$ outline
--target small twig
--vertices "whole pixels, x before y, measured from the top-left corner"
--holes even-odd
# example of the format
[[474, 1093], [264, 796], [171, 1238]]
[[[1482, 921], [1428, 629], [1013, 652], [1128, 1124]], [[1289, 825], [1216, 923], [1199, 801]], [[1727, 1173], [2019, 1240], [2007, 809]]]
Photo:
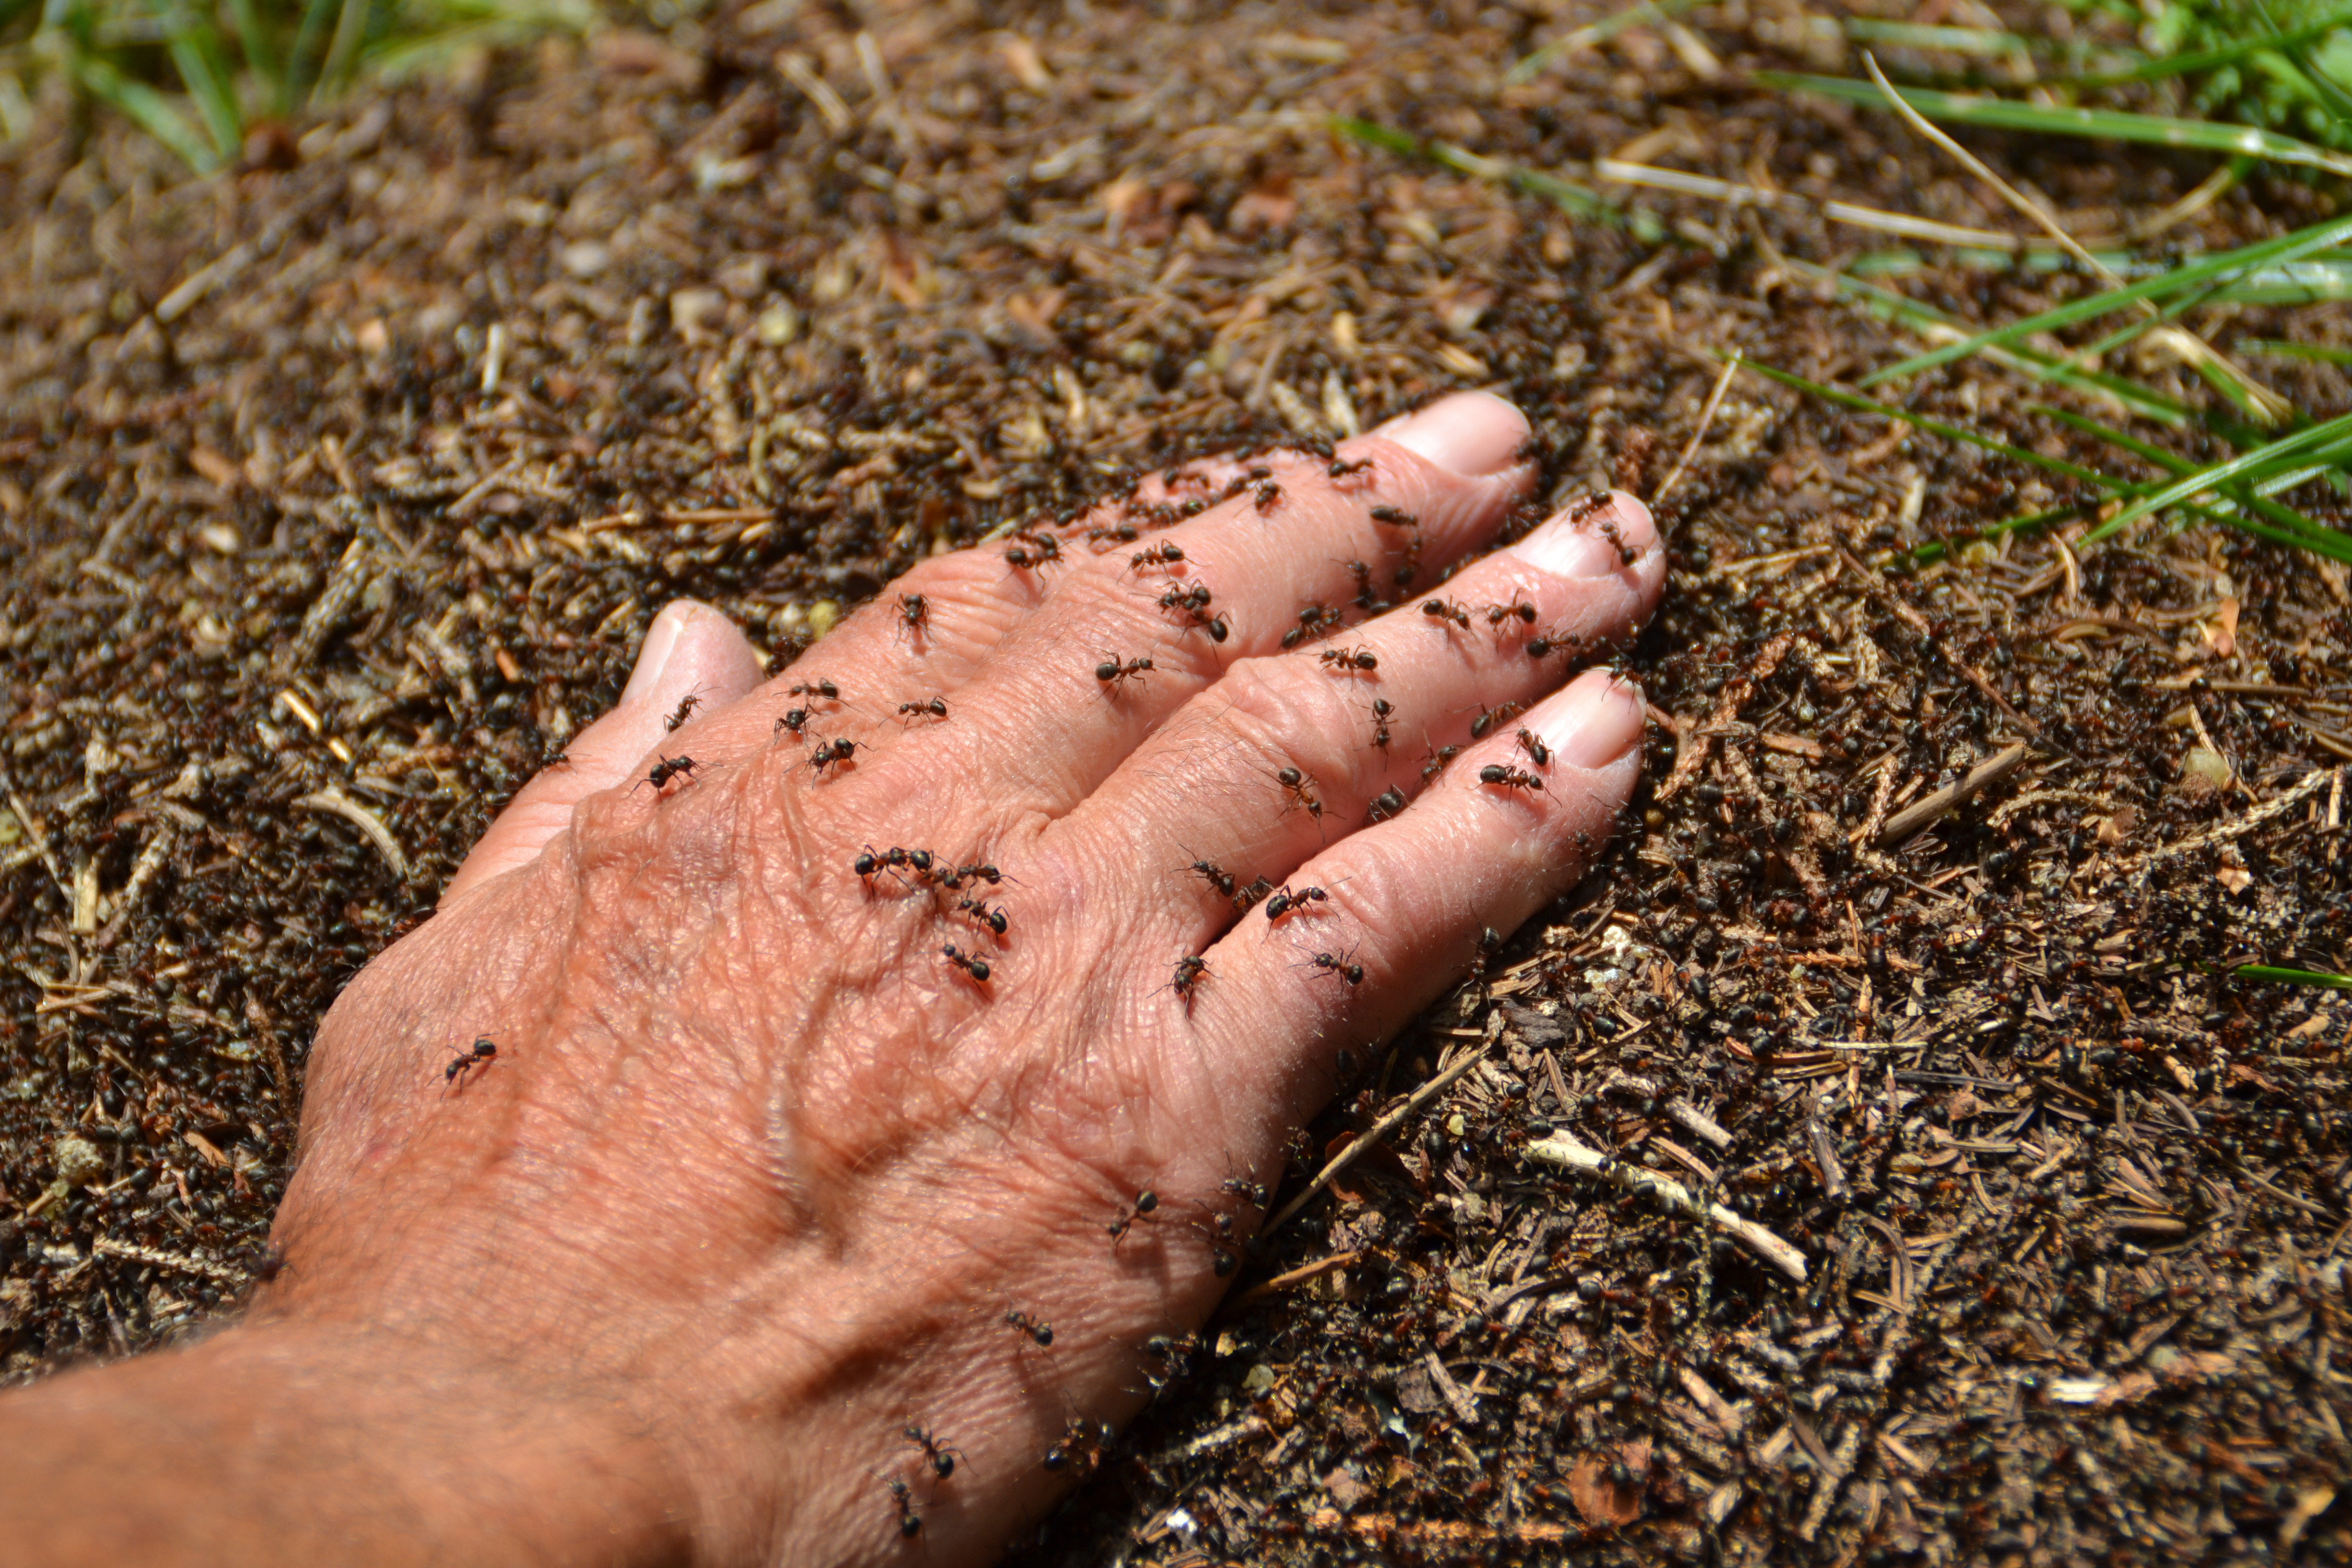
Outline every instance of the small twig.
[[2157, 861], [2185, 854], [2240, 837], [2280, 816], [2331, 782], [2341, 778], [2346, 770], [2340, 767], [2310, 773], [2291, 788], [2236, 820], [2167, 846], [2160, 846], [2140, 856], [2129, 868], [2136, 869]]
[[233, 1285], [244, 1284], [251, 1278], [246, 1272], [197, 1258], [171, 1253], [108, 1237], [100, 1237], [91, 1243], [93, 1253], [124, 1258], [153, 1267], [172, 1269]]
[[1875, 847], [1887, 848], [1905, 842], [1982, 790], [2003, 780], [2019, 770], [2032, 756], [2032, 746], [2021, 741], [1970, 770], [1962, 779], [1923, 798], [1887, 819], [1874, 841]]
[[1270, 1236], [1294, 1216], [1356, 1159], [1470, 1070], [1492, 1047], [1494, 1037], [1492, 1033], [1486, 1041], [1468, 1052], [1359, 1136], [1328, 1163], [1307, 1186], [1275, 1215], [1260, 1235]]
[[337, 815], [352, 823], [373, 844], [394, 871], [395, 877], [404, 881], [410, 873], [400, 844], [380, 817], [331, 784], [325, 788], [299, 797], [292, 803], [296, 807]]
[[1650, 500], [1649, 504], [1654, 510], [1674, 489], [1695, 457], [1716, 416], [1727, 389], [1742, 363], [1743, 351], [1735, 350], [1725, 364], [1703, 407], [1697, 426], [1671, 470]]
[[1259, 1282], [1234, 1300], [1226, 1310], [1230, 1313], [1264, 1298], [1349, 1266], [1361, 1256], [1360, 1251], [1352, 1250], [1318, 1258]]
[[1668, 1209], [1696, 1218], [1706, 1218], [1793, 1279], [1802, 1283], [1808, 1277], [1808, 1263], [1798, 1249], [1769, 1229], [1741, 1216], [1719, 1203], [1703, 1204], [1678, 1182], [1594, 1150], [1570, 1133], [1556, 1131], [1548, 1138], [1528, 1143], [1526, 1152], [1530, 1158], [1562, 1168], [1580, 1170], [1607, 1178], [1629, 1193], [1654, 1197]]

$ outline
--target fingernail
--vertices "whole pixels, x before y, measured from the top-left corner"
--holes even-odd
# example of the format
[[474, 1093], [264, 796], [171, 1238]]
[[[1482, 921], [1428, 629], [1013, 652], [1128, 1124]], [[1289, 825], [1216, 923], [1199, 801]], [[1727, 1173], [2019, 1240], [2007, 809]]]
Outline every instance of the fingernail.
[[1513, 464], [1514, 456], [1531, 433], [1531, 426], [1514, 404], [1485, 392], [1455, 393], [1417, 412], [1386, 423], [1371, 432], [1444, 468], [1469, 478], [1495, 474]]
[[1641, 743], [1645, 710], [1640, 688], [1604, 670], [1591, 670], [1544, 703], [1529, 718], [1559, 763], [1591, 770], [1614, 763]]
[[1622, 492], [1612, 492], [1603, 505], [1576, 518], [1573, 507], [1555, 516], [1508, 550], [1531, 565], [1554, 575], [1571, 579], [1612, 576], [1633, 563], [1627, 555], [1636, 558], [1656, 546], [1658, 538], [1650, 510], [1637, 499]]
[[668, 607], [660, 613], [648, 629], [640, 655], [619, 701], [623, 707], [649, 699], [660, 685], [664, 674], [683, 637], [685, 629], [685, 616], [677, 607]]

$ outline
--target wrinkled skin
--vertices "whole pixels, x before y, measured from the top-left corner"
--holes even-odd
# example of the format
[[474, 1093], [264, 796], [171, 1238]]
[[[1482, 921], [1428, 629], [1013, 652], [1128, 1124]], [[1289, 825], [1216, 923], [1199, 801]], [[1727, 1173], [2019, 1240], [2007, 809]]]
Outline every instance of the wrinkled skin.
[[[1525, 645], [1622, 639], [1654, 607], [1664, 566], [1645, 511], [1623, 497], [1478, 562], [1433, 593], [1472, 614], [1466, 630], [1416, 604], [1284, 651], [1301, 604], [1348, 605], [1360, 561], [1385, 594], [1416, 535], [1420, 588], [1490, 539], [1533, 479], [1517, 412], [1468, 394], [1339, 449], [1370, 467], [1339, 479], [1301, 453], [1259, 458], [1279, 495], [1244, 494], [1101, 554], [1065, 530], [1059, 564], [1019, 571], [994, 547], [929, 559], [772, 680], [723, 616], [691, 603], [664, 612], [623, 702], [521, 794], [460, 871], [435, 918], [370, 965], [335, 1005], [317, 1041], [299, 1167], [276, 1226], [289, 1265], [235, 1336], [318, 1335], [381, 1377], [514, 1415], [389, 1481], [412, 1497], [467, 1496], [539, 1529], [485, 1454], [514, 1442], [513, 1489], [579, 1459], [606, 1524], [566, 1554], [752, 1563], [907, 1561], [909, 1517], [929, 1563], [988, 1562], [1057, 1495], [1042, 1458], [1080, 1424], [1123, 1420], [1141, 1402], [1149, 1337], [1196, 1328], [1227, 1285], [1217, 1270], [1261, 1217], [1223, 1183], [1279, 1180], [1284, 1137], [1332, 1093], [1343, 1048], [1362, 1058], [1469, 963], [1482, 926], [1510, 928], [1573, 882], [1633, 787], [1643, 718], [1638, 692]], [[1280, 921], [1241, 913], [1191, 865], [1328, 891]], [[946, 892], [907, 866], [858, 875], [856, 858], [898, 846], [1003, 871]], [[1467, 742], [1481, 705], [1532, 704], [1423, 783], [1429, 748]], [[1221, 642], [1157, 601], [1197, 580], [1231, 631]], [[455, 1561], [485, 1542], [423, 1517], [420, 1553]], [[1233, 466], [1204, 464], [1172, 496], [1215, 495]], [[908, 1426], [954, 1447], [953, 1477], [937, 1476]], [[970, 893], [1005, 917], [1001, 938], [955, 905]], [[1014, 1309], [1054, 1326], [1048, 1349], [1005, 1321]], [[856, 742], [847, 762], [813, 766], [819, 739]], [[1389, 745], [1374, 746], [1373, 697], [1393, 703]], [[1105, 681], [1097, 666], [1144, 657], [1150, 672]], [[1162, 541], [1182, 547], [1181, 564], [1131, 562]], [[478, 1036], [496, 1055], [444, 1076]], [[988, 966], [984, 983], [941, 952], [949, 943]], [[1329, 664], [1336, 649], [1370, 652], [1372, 669]], [[654, 784], [654, 763], [684, 755], [694, 766]], [[1157, 1209], [1111, 1234], [1142, 1190]], [[1413, 803], [1392, 816], [1373, 803], [1392, 786]], [[1178, 986], [1176, 961], [1197, 953], [1206, 972]], [[1541, 782], [1481, 784], [1487, 763]], [[663, 724], [688, 694], [699, 703], [675, 734]], [[834, 680], [839, 703], [790, 691]], [[948, 717], [897, 710], [940, 697]]]

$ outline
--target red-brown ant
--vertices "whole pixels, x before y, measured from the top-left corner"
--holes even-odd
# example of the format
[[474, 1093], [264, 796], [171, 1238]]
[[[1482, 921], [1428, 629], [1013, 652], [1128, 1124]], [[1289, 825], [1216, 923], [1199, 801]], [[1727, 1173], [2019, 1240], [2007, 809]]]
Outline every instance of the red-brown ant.
[[1085, 539], [1095, 543], [1132, 543], [1138, 537], [1138, 529], [1131, 523], [1097, 525], [1085, 531]]
[[1209, 971], [1205, 959], [1196, 955], [1188, 955], [1178, 960], [1174, 966], [1171, 987], [1178, 996], [1189, 1002], [1199, 982], [1208, 976]]
[[1256, 510], [1262, 515], [1269, 513], [1279, 504], [1282, 494], [1280, 486], [1269, 479], [1257, 484], [1254, 492], [1254, 503]]
[[1072, 1467], [1074, 1460], [1079, 1474], [1091, 1474], [1099, 1464], [1103, 1450], [1108, 1446], [1114, 1435], [1108, 1424], [1091, 1423], [1081, 1417], [1072, 1416], [1066, 1426], [1063, 1438], [1048, 1449], [1043, 1459], [1044, 1468], [1049, 1472], [1057, 1474]]
[[1264, 1184], [1240, 1177], [1229, 1176], [1221, 1184], [1221, 1190], [1240, 1197], [1252, 1207], [1262, 1211], [1265, 1209], [1268, 1194]]
[[1296, 647], [1302, 641], [1318, 638], [1345, 625], [1344, 616], [1339, 610], [1318, 603], [1311, 603], [1298, 611], [1297, 625], [1286, 632], [1280, 640], [1282, 647], [1288, 649]]
[[1374, 467], [1374, 458], [1369, 457], [1352, 460], [1334, 458], [1328, 467], [1328, 477], [1335, 481], [1349, 477], [1359, 472]]
[[1139, 574], [1152, 566], [1180, 564], [1187, 559], [1181, 546], [1171, 541], [1163, 541], [1130, 555], [1130, 571]]
[[476, 1038], [469, 1051], [457, 1055], [445, 1068], [445, 1084], [461, 1086], [461, 1081], [471, 1069], [484, 1067], [497, 1055], [498, 1047], [492, 1040], [485, 1037]]
[[1572, 525], [1580, 522], [1607, 504], [1610, 498], [1608, 494], [1597, 491], [1588, 491], [1569, 504], [1564, 512], [1564, 521]]
[[965, 1457], [961, 1448], [939, 1440], [934, 1435], [910, 1424], [904, 1428], [903, 1436], [922, 1448], [937, 1476], [943, 1480], [952, 1476], [958, 1457]]
[[1478, 780], [1482, 784], [1541, 791], [1545, 787], [1543, 780], [1535, 774], [1500, 764], [1486, 764], [1479, 770]]
[[910, 1539], [920, 1533], [922, 1523], [910, 1495], [910, 1489], [904, 1480], [893, 1478], [887, 1483], [896, 1503], [898, 1514], [898, 1527], [902, 1537]]
[[1052, 535], [1034, 531], [1022, 531], [1013, 536], [1018, 542], [1007, 547], [1003, 554], [1008, 564], [1017, 569], [1034, 569], [1057, 563], [1062, 559], [1059, 541]]
[[1323, 804], [1315, 791], [1313, 780], [1297, 766], [1284, 766], [1276, 775], [1278, 782], [1297, 805], [1307, 810], [1319, 824], [1324, 811]]
[[1422, 771], [1422, 780], [1425, 783], [1441, 772], [1457, 756], [1463, 748], [1457, 744], [1437, 748], [1430, 752]]
[[684, 775], [691, 779], [698, 765], [691, 757], [683, 756], [674, 759], [662, 757], [646, 778], [632, 789], [649, 784], [654, 786], [658, 795], [673, 777]]
[[699, 695], [690, 692], [682, 698], [674, 711], [667, 717], [665, 723], [667, 731], [673, 732], [685, 724], [695, 709], [702, 704]]
[[947, 960], [967, 973], [974, 982], [985, 984], [990, 978], [990, 966], [984, 959], [964, 953], [952, 943], [943, 946], [942, 954]]
[[1320, 887], [1308, 886], [1295, 890], [1286, 885], [1265, 902], [1265, 914], [1270, 922], [1278, 922], [1287, 914], [1303, 910], [1307, 902], [1328, 902], [1328, 893]]
[[948, 718], [949, 709], [942, 697], [935, 696], [927, 700], [914, 700], [899, 703], [898, 710], [902, 719], [928, 715], [942, 720]]
[[1470, 731], [1473, 740], [1483, 739], [1495, 729], [1525, 710], [1526, 703], [1511, 702], [1491, 710], [1481, 704], [1479, 717], [1472, 721]]
[[1323, 649], [1318, 655], [1319, 661], [1326, 667], [1344, 671], [1372, 671], [1378, 668], [1378, 658], [1370, 648], [1360, 647], [1350, 649]]
[[1373, 697], [1370, 709], [1374, 722], [1373, 745], [1385, 751], [1391, 740], [1389, 721], [1395, 711], [1393, 705], [1384, 698]]
[[1261, 875], [1246, 886], [1231, 895], [1231, 901], [1237, 913], [1245, 913], [1275, 890], [1269, 879]]
[[1368, 813], [1368, 821], [1374, 823], [1384, 821], [1402, 812], [1408, 804], [1401, 791], [1391, 785], [1373, 800]]
[[847, 737], [820, 742], [812, 752], [808, 763], [821, 777], [825, 767], [847, 761], [856, 749], [856, 742]]
[[1345, 569], [1356, 583], [1357, 592], [1352, 602], [1369, 614], [1378, 614], [1389, 607], [1385, 602], [1378, 599], [1371, 585], [1371, 566], [1363, 561], [1349, 561], [1343, 563]]
[[1548, 766], [1551, 758], [1550, 747], [1530, 730], [1523, 725], [1517, 732], [1517, 740], [1537, 767]]
[[1140, 678], [1154, 668], [1150, 657], [1141, 657], [1122, 662], [1120, 656], [1115, 653], [1107, 653], [1103, 661], [1095, 668], [1095, 678], [1107, 685]]
[[1318, 952], [1312, 955], [1311, 963], [1318, 970], [1334, 974], [1344, 980], [1351, 986], [1360, 984], [1364, 977], [1364, 971], [1361, 965], [1352, 961], [1353, 950], [1349, 952], [1336, 955], [1327, 952]]
[[899, 594], [897, 604], [897, 616], [899, 631], [911, 636], [919, 636], [928, 629], [929, 609], [925, 595], [918, 594]]
[[1373, 521], [1386, 526], [1415, 530], [1419, 523], [1418, 516], [1391, 505], [1376, 505], [1370, 509], [1370, 517]]
[[1122, 1207], [1117, 1219], [1106, 1227], [1112, 1239], [1115, 1251], [1135, 1221], [1147, 1217], [1157, 1209], [1160, 1201], [1153, 1191], [1146, 1189], [1138, 1193], [1131, 1208]]
[[1054, 1331], [1051, 1325], [1037, 1320], [1019, 1310], [1008, 1310], [1003, 1320], [1005, 1323], [1022, 1331], [1040, 1348], [1049, 1348], [1054, 1341]]
[[1421, 606], [1422, 613], [1435, 619], [1451, 622], [1463, 629], [1469, 629], [1471, 623], [1470, 613], [1450, 599], [1438, 598], [1424, 601]]
[[1498, 626], [1507, 619], [1517, 617], [1524, 624], [1532, 625], [1538, 616], [1536, 607], [1516, 594], [1513, 600], [1507, 604], [1488, 604], [1481, 609], [1489, 626]]
[[840, 701], [840, 691], [836, 685], [828, 679], [818, 678], [811, 681], [797, 683], [788, 689], [788, 695], [795, 697], [805, 696], [835, 701]]
[[1235, 894], [1235, 879], [1232, 874], [1204, 859], [1196, 859], [1189, 868], [1211, 887], [1228, 899]]
[[1549, 632], [1529, 640], [1525, 646], [1525, 651], [1530, 658], [1540, 659], [1549, 656], [1557, 649], [1573, 654], [1581, 645], [1581, 638], [1572, 633], [1559, 632]]

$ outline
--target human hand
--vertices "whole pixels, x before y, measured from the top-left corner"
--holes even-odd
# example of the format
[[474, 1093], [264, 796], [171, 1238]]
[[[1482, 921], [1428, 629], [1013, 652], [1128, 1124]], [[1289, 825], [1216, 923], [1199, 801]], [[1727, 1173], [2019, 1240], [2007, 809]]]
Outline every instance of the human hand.
[[[994, 548], [929, 559], [772, 681], [723, 616], [693, 604], [663, 612], [621, 704], [519, 795], [460, 870], [435, 919], [370, 964], [332, 1009], [316, 1046], [298, 1168], [275, 1230], [289, 1265], [255, 1316], [382, 1337], [385, 1356], [463, 1365], [523, 1408], [590, 1412], [658, 1461], [642, 1487], [712, 1561], [894, 1561], [915, 1521], [935, 1563], [987, 1560], [1053, 1496], [1045, 1458], [1078, 1427], [1133, 1413], [1147, 1339], [1200, 1323], [1258, 1214], [1224, 1183], [1278, 1180], [1285, 1136], [1331, 1094], [1343, 1049], [1362, 1057], [1462, 971], [1484, 926], [1509, 929], [1576, 880], [1639, 771], [1640, 696], [1599, 670], [1560, 686], [1571, 656], [1626, 637], [1655, 605], [1665, 566], [1645, 510], [1622, 496], [1475, 563], [1433, 593], [1462, 618], [1412, 602], [1284, 651], [1303, 605], [1387, 597], [1408, 563], [1424, 585], [1491, 538], [1532, 481], [1523, 419], [1496, 398], [1465, 394], [1339, 448], [1354, 471], [1288, 450], [1146, 485], [1138, 504], [1239, 493], [1100, 555], [1066, 528], [1056, 564], [1015, 568]], [[1238, 914], [1219, 875], [1327, 895]], [[911, 1426], [954, 1447], [949, 1478], [904, 1433]], [[1472, 742], [1481, 705], [1530, 709]], [[1014, 1311], [1053, 1327], [1050, 1347], [1006, 1321]], [[856, 742], [846, 761], [814, 763], [820, 740]], [[1424, 782], [1425, 747], [1463, 751]], [[444, 1076], [478, 1036], [497, 1051]], [[927, 849], [929, 873], [887, 853]], [[647, 783], [664, 756], [694, 765]], [[792, 690], [828, 679], [840, 700]], [[1134, 559], [1172, 542], [1181, 561]]]

